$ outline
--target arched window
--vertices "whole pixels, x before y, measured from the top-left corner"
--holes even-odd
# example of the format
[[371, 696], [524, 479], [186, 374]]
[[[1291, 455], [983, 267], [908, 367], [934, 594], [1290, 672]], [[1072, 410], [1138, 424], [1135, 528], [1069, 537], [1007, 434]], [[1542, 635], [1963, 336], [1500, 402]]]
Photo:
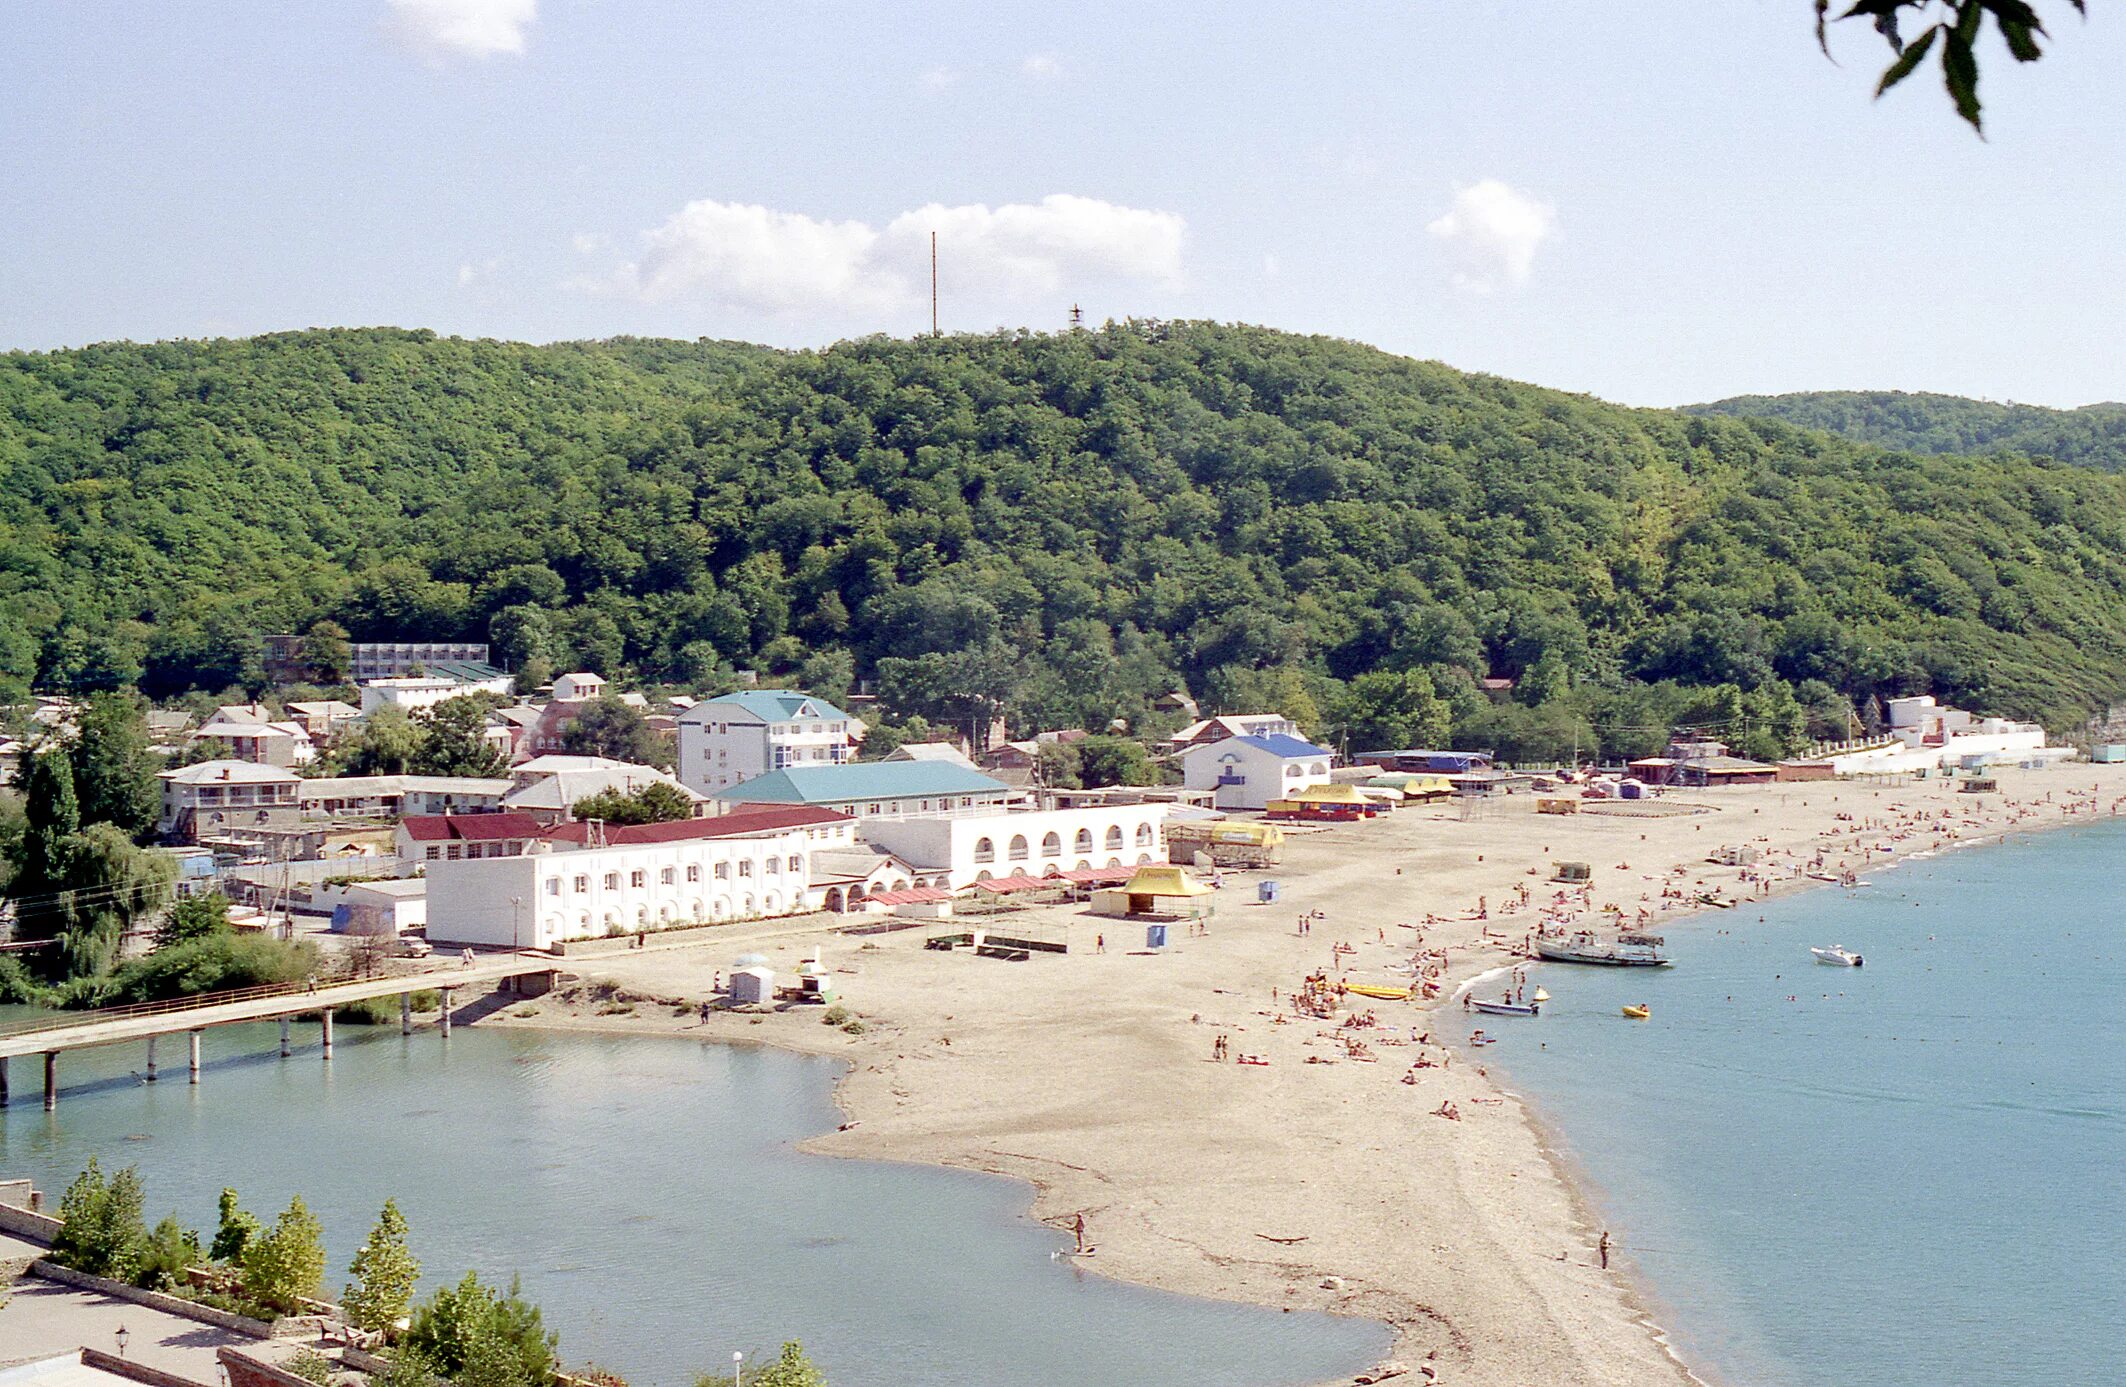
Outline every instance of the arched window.
[[1089, 828], [1080, 828], [1075, 836], [1074, 845], [1074, 850], [1078, 852], [1089, 852], [1093, 850], [1094, 844], [1093, 835]]
[[1155, 829], [1148, 823], [1138, 825], [1135, 836], [1136, 844], [1141, 847], [1151, 845], [1155, 840]]
[[1008, 856], [1010, 861], [1023, 861], [1027, 859], [1029, 852], [1027, 839], [1022, 835], [1013, 835], [1008, 845]]
[[1044, 836], [1042, 844], [1042, 852], [1044, 856], [1055, 856], [1060, 854], [1062, 850], [1062, 841], [1060, 835], [1054, 832], [1050, 832]]
[[1113, 825], [1106, 832], [1104, 845], [1107, 850], [1112, 851], [1121, 849], [1124, 845], [1124, 836], [1122, 828], [1118, 825]]
[[977, 863], [990, 863], [995, 861], [995, 849], [993, 841], [986, 836], [977, 840], [974, 849], [973, 861]]

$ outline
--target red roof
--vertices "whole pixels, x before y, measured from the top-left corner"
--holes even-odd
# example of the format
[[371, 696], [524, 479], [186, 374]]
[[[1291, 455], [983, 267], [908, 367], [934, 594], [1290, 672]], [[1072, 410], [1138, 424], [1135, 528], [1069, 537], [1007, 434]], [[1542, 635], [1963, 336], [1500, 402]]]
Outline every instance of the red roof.
[[1037, 890], [1054, 890], [1066, 885], [1062, 877], [1037, 878], [1021, 873], [1005, 877], [974, 882], [975, 889], [1000, 894], [1011, 894]]
[[1127, 882], [1139, 868], [1130, 867], [1078, 869], [1057, 874], [1059, 878], [1077, 885], [1088, 886]]
[[[628, 846], [741, 837], [851, 821], [851, 816], [834, 811], [799, 805], [744, 807], [722, 815], [642, 825], [606, 825], [603, 831], [607, 846]], [[544, 836], [554, 842], [587, 843], [589, 824], [574, 821], [557, 827]]]
[[416, 842], [479, 841], [483, 842], [514, 839], [537, 839], [546, 832], [540, 820], [530, 814], [513, 812], [406, 816], [401, 824]]
[[952, 899], [951, 893], [934, 887], [914, 887], [909, 888], [875, 891], [860, 899], [864, 902], [891, 905], [943, 902]]

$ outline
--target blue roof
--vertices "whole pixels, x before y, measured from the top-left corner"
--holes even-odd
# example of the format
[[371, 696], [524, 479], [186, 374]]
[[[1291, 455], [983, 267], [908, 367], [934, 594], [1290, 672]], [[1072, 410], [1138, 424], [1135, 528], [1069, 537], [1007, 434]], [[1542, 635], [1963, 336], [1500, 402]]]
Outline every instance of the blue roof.
[[735, 704], [770, 722], [797, 720], [800, 716], [799, 709], [810, 703], [813, 710], [811, 716], [827, 720], [851, 721], [851, 716], [825, 700], [792, 690], [741, 690], [703, 701], [710, 704]]
[[1282, 734], [1249, 734], [1234, 739], [1287, 759], [1320, 756], [1333, 756], [1333, 752], [1298, 738]]
[[712, 797], [728, 801], [774, 803], [830, 804], [897, 799], [992, 793], [1010, 788], [993, 777], [951, 763], [907, 761], [805, 766], [771, 772], [716, 792]]

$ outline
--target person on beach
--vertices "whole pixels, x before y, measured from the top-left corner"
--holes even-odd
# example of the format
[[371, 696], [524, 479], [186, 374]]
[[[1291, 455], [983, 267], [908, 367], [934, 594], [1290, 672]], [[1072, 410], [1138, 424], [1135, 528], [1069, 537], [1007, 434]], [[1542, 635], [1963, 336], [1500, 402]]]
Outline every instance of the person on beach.
[[1104, 933], [1096, 934], [1096, 953], [1104, 953], [1105, 948]]
[[1598, 1251], [1600, 1266], [1604, 1270], [1608, 1269], [1611, 1240], [1609, 1232], [1605, 1229], [1601, 1234], [1598, 1246]]
[[1075, 1216], [1073, 1229], [1076, 1243], [1076, 1252], [1081, 1255], [1086, 1251], [1085, 1233], [1086, 1229], [1084, 1214], [1080, 1212]]

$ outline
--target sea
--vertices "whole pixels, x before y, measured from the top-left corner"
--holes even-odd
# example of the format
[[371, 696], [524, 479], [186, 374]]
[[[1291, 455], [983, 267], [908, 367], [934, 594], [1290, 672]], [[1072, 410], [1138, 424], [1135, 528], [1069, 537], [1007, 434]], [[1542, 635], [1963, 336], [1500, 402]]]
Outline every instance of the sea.
[[[1479, 1052], [1542, 1117], [1562, 1158], [1583, 1177], [1620, 1256], [1639, 1279], [1681, 1358], [1710, 1382], [1755, 1387], [1933, 1387], [1961, 1381], [2020, 1387], [2126, 1383], [2126, 896], [2126, 824], [2106, 823], [1947, 852], [1874, 873], [1860, 889], [1829, 887], [1666, 926], [1672, 969], [1653, 970], [1541, 965], [1531, 975], [1552, 997], [1535, 1020], [1482, 1019], [1497, 1042]], [[1817, 965], [1808, 948], [1836, 944], [1862, 955], [1859, 969]], [[1624, 1019], [1622, 1006], [1644, 1003], [1649, 1020]]]
[[794, 1145], [840, 1120], [831, 1096], [839, 1064], [769, 1049], [682, 1040], [457, 1028], [452, 1036], [340, 1025], [332, 1060], [321, 1059], [314, 1027], [299, 1027], [305, 1046], [282, 1060], [274, 1024], [209, 1030], [202, 1084], [187, 1084], [182, 1043], [164, 1042], [161, 1080], [145, 1084], [141, 1045], [63, 1054], [58, 1111], [42, 1112], [33, 1064], [17, 1062], [15, 1104], [0, 1117], [0, 1175], [33, 1177], [52, 1202], [92, 1154], [107, 1168], [137, 1165], [145, 1182], [150, 1222], [171, 1211], [211, 1236], [219, 1190], [233, 1186], [247, 1208], [268, 1221], [298, 1193], [322, 1219], [332, 1291], [387, 1197], [402, 1206], [429, 1287], [473, 1270], [492, 1283], [520, 1276], [572, 1366], [595, 1361], [641, 1387], [681, 1387], [743, 1352], [755, 1364], [797, 1338], [837, 1387], [1210, 1387], [1281, 1387], [1349, 1377], [1388, 1354], [1392, 1334], [1380, 1323], [1177, 1296], [1113, 1280], [1064, 1255], [1071, 1240], [1030, 1218], [1030, 1189], [997, 1176], [803, 1154]]

